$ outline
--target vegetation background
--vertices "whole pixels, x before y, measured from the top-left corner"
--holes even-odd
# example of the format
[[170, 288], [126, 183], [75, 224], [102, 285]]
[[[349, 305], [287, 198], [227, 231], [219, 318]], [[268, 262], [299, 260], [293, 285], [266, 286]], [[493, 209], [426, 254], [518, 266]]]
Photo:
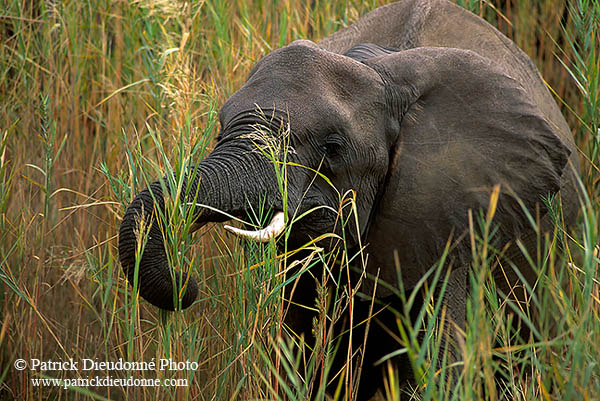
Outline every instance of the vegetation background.
[[[172, 244], [182, 266], [189, 266], [200, 280], [201, 294], [195, 305], [183, 312], [167, 314], [133, 298], [118, 263], [116, 236], [123, 210], [137, 192], [169, 169], [179, 171], [187, 158], [197, 159], [210, 151], [216, 131], [215, 116], [219, 107], [242, 83], [259, 57], [298, 38], [318, 40], [349, 24], [386, 1], [296, 1], [63, 0], [0, 0], [0, 399], [133, 399], [181, 400], [302, 399], [319, 381], [300, 369], [295, 357], [309, 358], [277, 342], [281, 308], [278, 269], [278, 258], [269, 246], [247, 250], [214, 226]], [[531, 305], [515, 306], [497, 296], [488, 279], [489, 259], [482, 239], [474, 249], [474, 274], [465, 342], [461, 347], [465, 362], [458, 393], [463, 399], [594, 400], [600, 395], [600, 278], [598, 272], [598, 220], [600, 209], [600, 92], [600, 6], [597, 0], [458, 0], [460, 5], [487, 19], [518, 44], [537, 65], [570, 124], [582, 157], [582, 181], [588, 193], [578, 227], [565, 233], [559, 223], [533, 262], [541, 272], [537, 287], [528, 289]], [[94, 373], [119, 377], [189, 379], [188, 387], [34, 387], [31, 377], [74, 378], [76, 372], [15, 370], [12, 363], [18, 358], [48, 360], [82, 359], [146, 361], [163, 359], [198, 361], [198, 370], [141, 372], [107, 371]], [[407, 327], [403, 345], [410, 355], [416, 377], [412, 391], [400, 390], [391, 371], [387, 381], [386, 399], [452, 399], [448, 387], [424, 357], [435, 355], [440, 345], [430, 338], [419, 344], [411, 333], [436, 330], [425, 324], [420, 327]], [[516, 342], [505, 309], [516, 308], [534, 328], [532, 337]], [[339, 400], [352, 393], [354, 384], [340, 381]], [[422, 319], [425, 323], [439, 312], [432, 302]], [[529, 307], [538, 306], [539, 316], [532, 320]]]

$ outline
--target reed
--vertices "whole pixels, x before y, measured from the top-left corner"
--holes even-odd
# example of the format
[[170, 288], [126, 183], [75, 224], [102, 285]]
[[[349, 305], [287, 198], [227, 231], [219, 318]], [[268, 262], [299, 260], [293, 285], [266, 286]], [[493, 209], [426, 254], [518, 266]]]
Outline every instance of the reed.
[[[318, 40], [348, 24], [384, 1], [240, 1], [86, 0], [76, 1], [0, 0], [0, 394], [0, 399], [144, 399], [209, 400], [270, 399], [303, 400], [311, 390], [324, 396], [323, 383], [331, 380], [337, 387], [336, 400], [349, 399], [359, 384], [354, 379], [362, 367], [354, 364], [345, 376], [329, 370], [332, 352], [349, 352], [331, 333], [331, 322], [340, 318], [360, 295], [351, 287], [328, 293], [327, 284], [360, 263], [361, 255], [348, 254], [342, 235], [331, 253], [325, 253], [315, 244], [308, 244], [299, 270], [286, 270], [288, 249], [281, 253], [271, 244], [244, 244], [211, 225], [191, 235], [191, 208], [171, 199], [165, 212], [169, 257], [174, 267], [191, 270], [201, 286], [199, 300], [185, 312], [160, 312], [132, 294], [118, 262], [115, 235], [126, 206], [146, 185], [167, 172], [175, 173], [165, 184], [177, 189], [186, 166], [211, 152], [219, 107], [244, 81], [254, 63], [265, 54], [297, 38]], [[473, 270], [464, 343], [456, 344], [465, 362], [457, 368], [448, 364], [438, 317], [445, 312], [429, 282], [415, 289], [426, 301], [416, 322], [409, 319], [409, 311], [398, 311], [398, 353], [407, 353], [415, 376], [414, 388], [402, 388], [392, 368], [387, 373], [384, 399], [447, 400], [568, 400], [595, 399], [600, 392], [600, 284], [599, 265], [600, 167], [600, 3], [596, 0], [555, 1], [547, 0], [456, 0], [461, 5], [484, 17], [517, 43], [535, 61], [570, 123], [583, 160], [582, 184], [587, 194], [577, 226], [569, 231], [560, 225], [560, 204], [552, 198], [546, 202], [557, 223], [554, 232], [539, 239], [539, 255], [527, 255], [541, 277], [533, 287], [514, 289], [527, 292], [528, 303], [517, 303], [498, 291], [491, 280], [493, 215], [472, 218]], [[197, 369], [134, 371], [102, 370], [94, 373], [115, 378], [187, 380], [187, 386], [39, 387], [31, 379], [87, 377], [85, 372], [16, 370], [12, 364], [18, 358], [47, 360], [150, 361], [198, 362]], [[319, 285], [315, 326], [318, 347], [311, 348], [281, 324], [286, 298], [298, 273], [308, 274], [316, 264], [328, 273], [315, 277]], [[285, 159], [273, 158], [282, 192], [286, 191]], [[430, 278], [444, 287], [444, 259], [430, 271]], [[341, 208], [352, 208], [353, 197], [340, 193]], [[269, 211], [257, 210], [254, 221], [265, 219]], [[352, 220], [343, 220], [345, 234], [354, 227]], [[459, 374], [457, 381], [445, 381], [446, 373]], [[409, 302], [417, 293], [398, 293]]]

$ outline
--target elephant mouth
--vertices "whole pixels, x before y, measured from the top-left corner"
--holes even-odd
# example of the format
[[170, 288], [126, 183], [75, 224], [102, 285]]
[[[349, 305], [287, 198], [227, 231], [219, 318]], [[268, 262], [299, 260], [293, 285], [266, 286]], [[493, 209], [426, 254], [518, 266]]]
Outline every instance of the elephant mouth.
[[[260, 229], [244, 229], [225, 224], [224, 229], [233, 234], [239, 237], [256, 242], [267, 243], [273, 240], [277, 240], [285, 230], [287, 226], [286, 221], [286, 214], [280, 210], [275, 212], [269, 224]], [[320, 213], [316, 212], [310, 219], [306, 218], [301, 224], [294, 223], [293, 235], [287, 239], [295, 247], [301, 247], [302, 244], [312, 240], [331, 230], [326, 228], [334, 225], [325, 213]]]
[[223, 223], [234, 220], [241, 222], [247, 227], [253, 227], [248, 229], [235, 227], [228, 224], [224, 224], [224, 229], [233, 234], [239, 237], [263, 243], [269, 242], [271, 239], [275, 239], [282, 234], [286, 227], [286, 220], [284, 212], [279, 209], [275, 209], [273, 216], [268, 224], [262, 228], [255, 228], [258, 227], [243, 220], [244, 212], [227, 213], [211, 208], [193, 222], [192, 231], [196, 231], [202, 228], [208, 223]]
[[[238, 211], [231, 213], [225, 213], [214, 210], [207, 211], [204, 215], [197, 219], [192, 229], [194, 232], [209, 223], [224, 223], [223, 228], [234, 235], [246, 239], [257, 242], [266, 243], [272, 240], [276, 240], [285, 230], [289, 223], [285, 213], [276, 205], [273, 209], [273, 216], [268, 224], [262, 227], [254, 225], [246, 221], [243, 216], [247, 215], [247, 211]], [[330, 211], [323, 208], [315, 207], [309, 207], [305, 206], [302, 210], [313, 210], [294, 224], [293, 235], [294, 240], [311, 240], [330, 230], [335, 226], [335, 218]], [[238, 221], [242, 223], [242, 228], [231, 225], [230, 221]]]

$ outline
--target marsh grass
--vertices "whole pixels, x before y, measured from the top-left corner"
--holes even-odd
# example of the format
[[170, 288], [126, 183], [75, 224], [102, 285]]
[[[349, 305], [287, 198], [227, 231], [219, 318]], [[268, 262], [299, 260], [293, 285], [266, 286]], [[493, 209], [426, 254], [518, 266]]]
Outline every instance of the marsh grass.
[[[290, 248], [279, 254], [273, 244], [245, 244], [228, 236], [217, 226], [208, 226], [190, 236], [194, 204], [181, 204], [176, 196], [168, 199], [165, 215], [168, 257], [178, 271], [192, 271], [201, 289], [197, 302], [185, 312], [162, 313], [133, 295], [118, 262], [115, 237], [124, 209], [136, 194], [157, 178], [167, 175], [164, 185], [177, 190], [188, 167], [211, 151], [218, 107], [243, 83], [252, 65], [264, 54], [297, 38], [322, 39], [380, 4], [376, 1], [252, 2], [215, 0], [199, 2], [144, 0], [132, 2], [102, 0], [58, 1], [0, 0], [0, 262], [0, 399], [171, 399], [175, 400], [304, 399], [311, 390], [323, 395], [323, 383], [333, 382], [341, 401], [357, 390], [360, 359], [341, 374], [329, 370], [332, 352], [355, 353], [363, 344], [342, 345], [331, 333], [332, 322], [346, 316], [362, 295], [345, 285], [332, 292], [325, 290], [331, 282], [341, 283], [351, 267], [364, 266], [364, 253], [350, 254], [343, 239], [355, 225], [351, 217], [340, 221], [344, 228], [341, 238], [326, 234], [324, 240], [338, 241], [332, 252], [325, 253], [317, 243], [307, 244], [305, 257], [290, 270]], [[465, 335], [456, 345], [465, 362], [458, 366], [449, 364], [439, 317], [446, 313], [435, 289], [446, 282], [443, 258], [415, 290], [398, 293], [408, 304], [425, 299], [416, 322], [410, 319], [410, 309], [398, 311], [398, 353], [406, 354], [415, 373], [414, 388], [401, 388], [393, 369], [389, 368], [384, 399], [593, 400], [600, 394], [600, 297], [598, 220], [600, 193], [599, 77], [600, 6], [597, 0], [566, 2], [527, 0], [506, 2], [459, 0], [460, 4], [487, 19], [514, 40], [535, 61], [567, 117], [583, 158], [582, 184], [587, 194], [577, 226], [567, 230], [561, 225], [559, 201], [547, 200], [556, 225], [554, 232], [540, 236], [538, 253], [525, 257], [540, 274], [535, 284], [511, 289], [526, 294], [526, 302], [516, 302], [494, 286], [491, 269], [513, 270], [510, 264], [498, 266], [493, 241], [493, 211], [473, 216], [470, 235], [473, 259]], [[13, 363], [17, 358], [49, 360], [81, 359], [147, 361], [164, 359], [199, 362], [198, 370], [99, 371], [94, 374], [125, 378], [188, 379], [188, 387], [34, 387], [31, 378], [85, 378], [90, 372], [14, 370]], [[281, 323], [289, 295], [299, 274], [313, 274], [319, 293], [314, 305], [317, 346], [312, 349]], [[285, 193], [287, 160], [273, 157], [281, 192]], [[340, 194], [340, 216], [352, 216], [353, 194]], [[257, 210], [251, 222], [265, 222], [269, 211]]]

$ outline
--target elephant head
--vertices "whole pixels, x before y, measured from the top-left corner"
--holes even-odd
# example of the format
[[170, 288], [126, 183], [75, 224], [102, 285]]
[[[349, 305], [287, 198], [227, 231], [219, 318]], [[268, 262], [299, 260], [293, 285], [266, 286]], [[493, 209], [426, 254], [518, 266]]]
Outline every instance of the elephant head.
[[[196, 226], [226, 219], [217, 209], [234, 216], [260, 204], [276, 212], [284, 210], [273, 164], [256, 148], [261, 146], [257, 131], [288, 147], [288, 211], [299, 214], [314, 208], [318, 210], [294, 224], [291, 237], [301, 241], [335, 229], [340, 192], [355, 191], [358, 216], [358, 233], [350, 240], [354, 245], [362, 238], [381, 255], [376, 262], [383, 266], [396, 249], [403, 254], [409, 277], [420, 276], [438, 251], [442, 250], [450, 235], [458, 235], [467, 228], [467, 211], [487, 208], [492, 187], [501, 185], [502, 193], [496, 219], [506, 240], [520, 234], [527, 226], [524, 208], [534, 208], [541, 197], [558, 192], [569, 151], [520, 83], [488, 59], [468, 50], [429, 47], [397, 51], [371, 44], [358, 44], [342, 54], [332, 53], [308, 41], [298, 41], [269, 54], [257, 63], [245, 84], [224, 103], [219, 115], [221, 128], [214, 151], [187, 174], [180, 199], [207, 205], [209, 209], [196, 209]], [[197, 284], [185, 274], [173, 273], [168, 265], [158, 213], [165, 208], [161, 183], [157, 181], [135, 198], [124, 215], [119, 234], [119, 252], [122, 265], [132, 283], [136, 269], [136, 245], [140, 222], [150, 229], [148, 239], [139, 263], [139, 295], [160, 308], [175, 309], [179, 297], [183, 308], [191, 305], [197, 293]], [[172, 291], [184, 285], [183, 295]]]

